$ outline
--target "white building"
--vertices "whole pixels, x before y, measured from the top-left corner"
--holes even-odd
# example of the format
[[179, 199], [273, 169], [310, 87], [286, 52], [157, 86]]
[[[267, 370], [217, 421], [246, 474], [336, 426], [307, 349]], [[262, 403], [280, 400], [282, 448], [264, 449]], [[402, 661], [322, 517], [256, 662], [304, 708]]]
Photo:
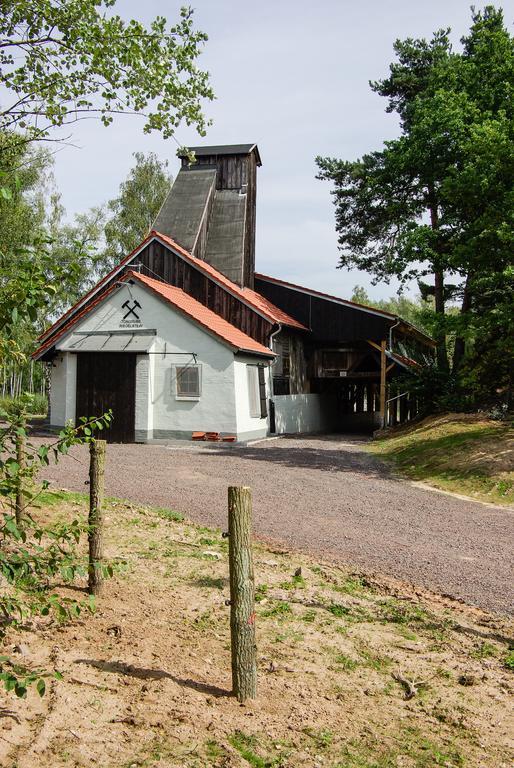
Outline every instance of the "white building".
[[81, 415], [99, 415], [111, 408], [114, 414], [113, 436], [124, 442], [147, 442], [154, 439], [191, 438], [192, 432], [211, 432], [245, 441], [265, 436], [268, 430], [267, 413], [269, 362], [274, 356], [271, 351], [224, 320], [179, 289], [130, 270], [81, 315], [67, 324], [53, 343], [50, 421], [54, 427], [76, 419], [78, 406]]
[[[197, 164], [190, 166], [186, 158], [155, 223], [155, 227], [142, 243], [44, 333], [34, 357], [51, 365], [50, 425], [58, 428], [83, 416], [99, 416], [111, 409], [115, 417], [106, 437], [120, 442], [191, 438], [195, 432], [244, 441], [260, 438], [270, 433], [327, 431], [379, 425], [386, 419], [388, 379], [417, 364], [410, 356], [423, 357], [434, 344], [426, 335], [392, 314], [327, 295], [255, 272], [255, 228], [256, 174], [261, 161], [256, 145], [234, 145], [227, 147], [196, 148]], [[407, 396], [389, 408], [389, 420], [403, 420], [415, 414], [415, 405]]]

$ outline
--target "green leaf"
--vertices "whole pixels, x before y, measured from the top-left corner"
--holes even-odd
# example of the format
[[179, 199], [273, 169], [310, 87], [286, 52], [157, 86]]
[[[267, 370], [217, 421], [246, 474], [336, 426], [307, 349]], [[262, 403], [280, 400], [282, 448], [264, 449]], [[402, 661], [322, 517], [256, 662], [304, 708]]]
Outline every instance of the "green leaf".
[[37, 682], [36, 687], [38, 694], [42, 697], [44, 696], [46, 688], [45, 680], [41, 677]]

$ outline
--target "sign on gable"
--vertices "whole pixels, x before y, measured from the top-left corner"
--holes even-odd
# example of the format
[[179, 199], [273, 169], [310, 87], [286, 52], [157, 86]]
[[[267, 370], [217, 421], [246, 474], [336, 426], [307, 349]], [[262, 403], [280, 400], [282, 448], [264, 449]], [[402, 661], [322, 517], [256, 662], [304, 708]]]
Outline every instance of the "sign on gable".
[[119, 328], [142, 328], [143, 326], [138, 310], [142, 310], [142, 307], [138, 300], [130, 298], [126, 300], [122, 305], [122, 309], [126, 311], [119, 324]]

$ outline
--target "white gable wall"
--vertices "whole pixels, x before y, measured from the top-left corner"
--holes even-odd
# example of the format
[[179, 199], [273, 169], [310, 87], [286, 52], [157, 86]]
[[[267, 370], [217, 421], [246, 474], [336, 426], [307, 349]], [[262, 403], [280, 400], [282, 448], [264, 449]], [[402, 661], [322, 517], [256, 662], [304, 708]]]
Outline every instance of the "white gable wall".
[[[123, 329], [124, 301], [137, 299], [142, 308], [137, 310], [143, 329], [155, 329], [157, 336], [149, 354], [138, 354], [136, 366], [136, 441], [181, 437], [190, 438], [192, 431], [213, 431], [237, 435], [239, 439], [249, 439], [266, 435], [268, 420], [250, 418], [246, 362], [257, 362], [257, 358], [235, 358], [233, 350], [173, 307], [137, 283], [128, 287], [124, 286], [109, 296], [81, 322], [75, 325], [72, 332], [85, 331], [119, 331]], [[55, 384], [55, 403], [52, 409], [52, 424], [61, 426], [66, 418], [75, 418], [76, 354], [62, 352], [58, 357], [67, 361], [64, 368], [53, 368], [52, 390]], [[176, 396], [175, 365], [195, 364], [191, 353], [197, 354], [197, 361], [201, 366], [201, 397], [197, 400], [179, 400]]]

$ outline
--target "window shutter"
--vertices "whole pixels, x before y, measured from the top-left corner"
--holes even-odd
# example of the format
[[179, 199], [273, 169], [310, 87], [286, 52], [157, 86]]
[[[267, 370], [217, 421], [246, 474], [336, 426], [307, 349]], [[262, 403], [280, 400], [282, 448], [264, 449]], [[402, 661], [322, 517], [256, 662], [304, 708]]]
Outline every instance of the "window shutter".
[[258, 369], [259, 394], [260, 402], [260, 412], [261, 418], [267, 418], [267, 400], [266, 395], [265, 374], [265, 370], [263, 366], [259, 366]]
[[248, 364], [247, 367], [247, 375], [249, 399], [249, 404], [250, 416], [254, 418], [260, 418], [260, 410], [259, 387], [258, 370], [257, 366]]

